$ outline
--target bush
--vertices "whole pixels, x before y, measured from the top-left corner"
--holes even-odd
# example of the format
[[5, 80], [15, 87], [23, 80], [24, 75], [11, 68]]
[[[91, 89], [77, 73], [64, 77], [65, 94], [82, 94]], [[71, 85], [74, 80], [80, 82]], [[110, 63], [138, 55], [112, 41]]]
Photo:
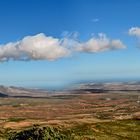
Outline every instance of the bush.
[[60, 133], [60, 131], [58, 129], [50, 127], [45, 127], [41, 128], [37, 125], [34, 125], [33, 127], [27, 130], [22, 131], [17, 133], [13, 136], [10, 138], [8, 139], [11, 140], [61, 140], [65, 139], [64, 135]]

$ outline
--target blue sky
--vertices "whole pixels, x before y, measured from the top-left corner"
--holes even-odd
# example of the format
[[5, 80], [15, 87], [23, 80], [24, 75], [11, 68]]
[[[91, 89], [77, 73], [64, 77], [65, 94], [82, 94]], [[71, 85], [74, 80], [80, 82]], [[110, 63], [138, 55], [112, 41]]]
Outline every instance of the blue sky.
[[82, 43], [82, 47], [88, 43], [83, 43], [91, 39], [94, 35], [96, 36], [100, 33], [104, 33], [110, 40], [119, 39], [127, 47], [124, 49], [120, 49], [97, 52], [90, 52], [85, 49], [80, 52], [73, 52], [70, 56], [50, 61], [47, 59], [32, 60], [28, 61], [12, 60], [0, 63], [0, 84], [5, 85], [10, 85], [34, 87], [53, 87], [65, 85], [75, 82], [84, 81], [103, 81], [108, 80], [112, 81], [125, 80], [139, 80], [140, 76], [140, 49], [138, 46], [139, 36], [135, 34], [129, 35], [127, 31], [133, 27], [140, 27], [140, 21], [139, 17], [140, 9], [140, 0], [11, 0], [0, 0], [0, 41], [1, 47], [10, 42], [15, 42], [21, 40], [27, 36], [33, 36], [43, 32], [47, 36], [59, 39], [63, 38], [64, 33], [73, 34], [78, 32], [79, 36], [75, 39]]

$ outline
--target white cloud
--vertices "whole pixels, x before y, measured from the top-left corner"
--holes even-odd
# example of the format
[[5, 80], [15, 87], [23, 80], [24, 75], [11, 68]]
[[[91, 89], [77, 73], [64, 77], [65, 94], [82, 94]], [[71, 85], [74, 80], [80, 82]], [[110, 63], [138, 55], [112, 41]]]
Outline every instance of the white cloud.
[[119, 49], [123, 49], [127, 47], [119, 40], [111, 40], [108, 38], [107, 38], [105, 34], [100, 33], [99, 35], [98, 33], [98, 37], [94, 37], [90, 39], [86, 42], [79, 44], [76, 48], [77, 51], [88, 52], [93, 53], [105, 51], [110, 50]]
[[140, 37], [140, 28], [138, 27], [133, 27], [131, 28], [130, 28], [128, 32], [129, 34], [129, 35], [133, 36]]
[[46, 36], [42, 33], [41, 33], [34, 36], [28, 36], [24, 38], [20, 41], [13, 43], [9, 43], [5, 45], [1, 45], [0, 48], [0, 61], [6, 61], [10, 59], [19, 60], [39, 60], [39, 59], [55, 60], [62, 57], [66, 57], [66, 56], [70, 55], [70, 50], [65, 47], [63, 47], [63, 44], [61, 40], [56, 38]]
[[112, 48], [113, 50], [113, 48], [116, 49], [123, 49], [127, 47], [120, 41], [122, 40], [116, 39], [116, 40], [112, 40], [110, 45]]
[[98, 22], [100, 20], [98, 18], [94, 18], [93, 20], [92, 18], [92, 22]]
[[133, 27], [129, 29], [128, 33], [129, 35], [137, 37], [138, 41], [137, 46], [140, 47], [140, 27]]
[[99, 34], [99, 36], [90, 38], [88, 41], [84, 42], [81, 43], [77, 38], [78, 33], [74, 33], [64, 37], [61, 39], [56, 38], [49, 36], [44, 35], [46, 34], [41, 33], [34, 36], [27, 36], [25, 37], [21, 40], [16, 42], [12, 42], [2, 45], [0, 45], [0, 61], [2, 62], [10, 60], [48, 60], [50, 61], [69, 56], [74, 52], [82, 52], [93, 53], [105, 51], [109, 50], [120, 49], [125, 48], [125, 45], [119, 40], [111, 40], [108, 38], [107, 38], [105, 34]]

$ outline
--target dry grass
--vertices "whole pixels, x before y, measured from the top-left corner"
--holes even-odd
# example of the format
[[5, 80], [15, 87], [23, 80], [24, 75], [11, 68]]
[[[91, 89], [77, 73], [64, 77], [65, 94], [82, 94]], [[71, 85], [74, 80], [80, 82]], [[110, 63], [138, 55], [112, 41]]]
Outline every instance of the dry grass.
[[[140, 112], [140, 103], [138, 102], [139, 98], [139, 93], [123, 94], [109, 94], [111, 93], [106, 94], [102, 93], [103, 94], [77, 94], [69, 95], [53, 96], [50, 98], [0, 98], [0, 123], [1, 127], [12, 127], [16, 128], [16, 126], [22, 127], [31, 125], [35, 123], [41, 123], [60, 124], [64, 124], [66, 121], [66, 124], [77, 121], [78, 122], [91, 121], [92, 122], [100, 120], [127, 119], [131, 119], [136, 112]], [[12, 122], [10, 121], [13, 120]]]

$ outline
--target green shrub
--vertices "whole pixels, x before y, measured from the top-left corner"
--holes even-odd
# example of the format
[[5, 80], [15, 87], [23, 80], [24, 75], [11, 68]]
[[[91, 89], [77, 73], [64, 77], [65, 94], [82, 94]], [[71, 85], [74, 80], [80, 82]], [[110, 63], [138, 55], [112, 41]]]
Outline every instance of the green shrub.
[[19, 122], [25, 120], [25, 118], [18, 118], [14, 117], [16, 118], [9, 118], [8, 121], [11, 122]]
[[52, 127], [45, 127], [41, 128], [37, 125], [34, 125], [33, 127], [27, 130], [25, 130], [15, 134], [15, 135], [8, 139], [11, 140], [62, 140], [64, 139], [64, 135], [60, 133], [61, 132], [57, 129]]

